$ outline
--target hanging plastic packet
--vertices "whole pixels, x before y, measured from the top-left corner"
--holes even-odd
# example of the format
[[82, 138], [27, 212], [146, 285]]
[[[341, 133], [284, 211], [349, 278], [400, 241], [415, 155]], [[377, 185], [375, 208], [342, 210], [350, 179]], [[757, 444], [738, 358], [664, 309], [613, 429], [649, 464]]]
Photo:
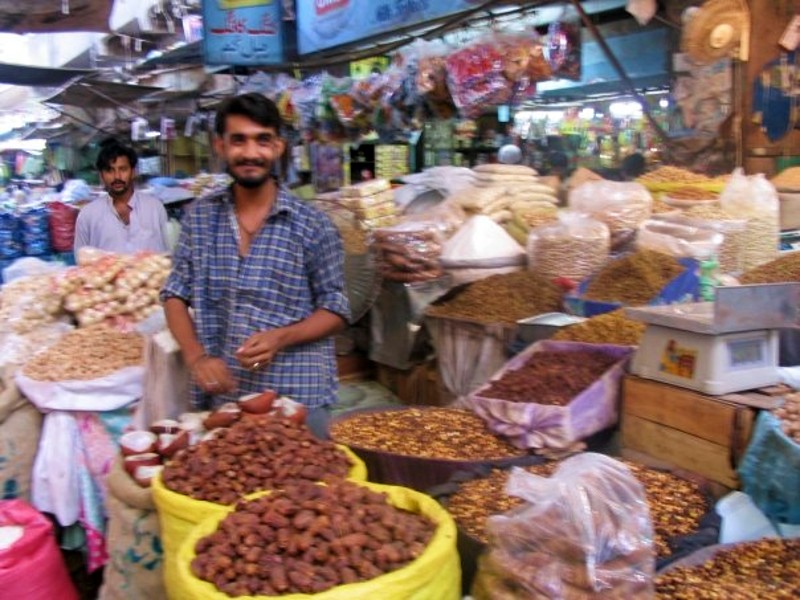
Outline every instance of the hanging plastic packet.
[[559, 78], [580, 81], [582, 76], [581, 64], [582, 60], [581, 25], [579, 17], [573, 8], [565, 6], [559, 19], [551, 23], [548, 28], [548, 35], [546, 49], [546, 56], [552, 70], [553, 78]]

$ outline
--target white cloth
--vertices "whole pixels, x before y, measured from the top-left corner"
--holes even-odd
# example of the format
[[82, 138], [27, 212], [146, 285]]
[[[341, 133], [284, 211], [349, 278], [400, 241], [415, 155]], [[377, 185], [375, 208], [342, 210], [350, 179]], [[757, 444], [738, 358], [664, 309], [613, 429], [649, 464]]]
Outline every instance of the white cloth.
[[81, 209], [78, 216], [76, 225], [74, 249], [76, 254], [81, 247], [88, 246], [115, 253], [128, 254], [144, 251], [167, 252], [168, 248], [167, 237], [167, 214], [162, 202], [156, 197], [145, 192], [135, 191], [129, 203], [131, 208], [130, 223], [126, 225], [115, 211], [111, 197], [106, 195], [96, 199]]

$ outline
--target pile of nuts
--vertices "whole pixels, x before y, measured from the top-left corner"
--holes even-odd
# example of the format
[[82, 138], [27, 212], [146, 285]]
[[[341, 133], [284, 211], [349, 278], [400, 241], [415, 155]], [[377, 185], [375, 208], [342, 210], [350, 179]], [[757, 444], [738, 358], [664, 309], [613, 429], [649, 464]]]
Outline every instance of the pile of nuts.
[[562, 341], [573, 341], [587, 343], [601, 343], [625, 345], [638, 345], [646, 327], [644, 323], [627, 318], [623, 310], [620, 309], [592, 317], [586, 320], [560, 329], [552, 336], [551, 340]]
[[773, 410], [773, 414], [781, 420], [781, 427], [784, 433], [796, 442], [800, 444], [800, 394], [790, 394], [785, 396], [783, 405]]
[[791, 599], [797, 598], [800, 585], [800, 539], [779, 539], [765, 538], [760, 540], [741, 543], [731, 548], [718, 551], [701, 565], [675, 567], [655, 578], [657, 598], [676, 600], [706, 600], [729, 599], [744, 600]]
[[674, 257], [647, 249], [641, 249], [633, 253], [620, 257], [608, 263], [590, 282], [584, 295], [586, 299], [603, 302], [616, 302], [630, 306], [644, 305], [657, 297], [666, 284], [684, 271], [684, 267]]
[[330, 433], [333, 440], [345, 445], [370, 450], [423, 458], [468, 461], [509, 458], [523, 456], [527, 452], [516, 448], [506, 441], [489, 431], [485, 423], [477, 414], [463, 409], [437, 408], [418, 409], [403, 409], [357, 413], [332, 423]]
[[[668, 541], [694, 533], [699, 529], [700, 521], [709, 509], [708, 502], [696, 483], [679, 477], [668, 472], [650, 468], [630, 461], [623, 461], [644, 487], [654, 531], [654, 544], [658, 558], [665, 558], [673, 553]], [[493, 469], [488, 476], [463, 482], [456, 493], [449, 498], [447, 509], [462, 530], [479, 541], [487, 544], [486, 520], [489, 516], [501, 514], [523, 504], [523, 500], [506, 494], [505, 490], [509, 475], [507, 470]], [[532, 474], [548, 477], [557, 469], [559, 462], [547, 462], [523, 468]]]
[[645, 185], [650, 184], [668, 183], [671, 184], [707, 184], [717, 181], [702, 174], [696, 173], [682, 168], [667, 165], [648, 172], [637, 178], [636, 181]]
[[577, 395], [597, 380], [619, 359], [601, 351], [580, 351], [558, 351], [536, 352], [532, 354], [526, 363], [517, 369], [507, 371], [498, 379], [491, 382], [488, 387], [479, 391], [478, 396], [499, 399], [515, 402], [528, 402], [545, 405], [565, 406]]
[[352, 465], [346, 454], [332, 443], [315, 438], [306, 427], [286, 418], [277, 418], [267, 415], [252, 415], [238, 422], [229, 428], [220, 429], [212, 438], [178, 452], [162, 472], [163, 482], [168, 489], [197, 499], [228, 505], [233, 503], [244, 495], [263, 490], [274, 489], [295, 480], [322, 481], [346, 477]]
[[40, 381], [92, 380], [108, 375], [126, 367], [143, 365], [144, 337], [135, 333], [123, 333], [102, 325], [73, 330], [62, 337], [54, 344], [28, 361], [22, 369], [22, 373], [29, 378]]
[[800, 254], [793, 252], [785, 254], [774, 260], [756, 267], [744, 273], [739, 279], [742, 284], [758, 284], [788, 282], [800, 282]]
[[389, 504], [386, 495], [350, 482], [342, 481], [323, 486], [305, 482], [297, 482], [256, 500], [239, 502], [233, 512], [223, 519], [214, 533], [199, 540], [191, 567], [196, 576], [215, 585], [220, 591], [230, 596], [274, 596], [294, 593], [316, 594], [337, 586], [368, 580], [403, 567], [422, 555], [433, 535], [436, 525], [424, 516], [404, 511]]
[[563, 292], [560, 288], [546, 279], [531, 273], [521, 271], [505, 274], [493, 275], [470, 284], [460, 293], [447, 300], [430, 305], [426, 311], [427, 315], [446, 318], [467, 319], [489, 324], [497, 323], [515, 325], [518, 320], [535, 315], [560, 310]]

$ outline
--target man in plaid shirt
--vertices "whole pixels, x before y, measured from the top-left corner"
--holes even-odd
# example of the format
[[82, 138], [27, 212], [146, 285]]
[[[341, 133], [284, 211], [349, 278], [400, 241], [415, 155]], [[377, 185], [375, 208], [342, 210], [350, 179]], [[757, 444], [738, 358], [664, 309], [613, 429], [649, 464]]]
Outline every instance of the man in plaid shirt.
[[167, 322], [196, 383], [193, 400], [196, 408], [212, 408], [245, 394], [261, 392], [269, 387], [309, 407], [309, 426], [319, 434], [324, 430], [328, 406], [336, 401], [337, 373], [332, 335], [346, 327], [350, 309], [344, 287], [343, 252], [340, 235], [326, 215], [282, 189], [271, 172], [285, 150], [279, 111], [273, 102], [260, 94], [249, 93], [227, 99], [217, 112], [215, 150], [224, 158], [234, 182], [229, 189], [198, 200], [183, 220], [181, 234], [173, 258], [173, 270], [162, 291]]

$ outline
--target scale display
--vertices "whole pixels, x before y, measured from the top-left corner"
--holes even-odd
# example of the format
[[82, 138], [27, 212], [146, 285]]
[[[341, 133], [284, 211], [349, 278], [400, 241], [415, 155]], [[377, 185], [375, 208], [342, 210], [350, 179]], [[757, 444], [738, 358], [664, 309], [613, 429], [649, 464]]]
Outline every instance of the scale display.
[[767, 363], [764, 348], [764, 338], [752, 338], [740, 340], [731, 341], [727, 344], [729, 359], [729, 368], [734, 369], [749, 368], [763, 366], [767, 366]]

